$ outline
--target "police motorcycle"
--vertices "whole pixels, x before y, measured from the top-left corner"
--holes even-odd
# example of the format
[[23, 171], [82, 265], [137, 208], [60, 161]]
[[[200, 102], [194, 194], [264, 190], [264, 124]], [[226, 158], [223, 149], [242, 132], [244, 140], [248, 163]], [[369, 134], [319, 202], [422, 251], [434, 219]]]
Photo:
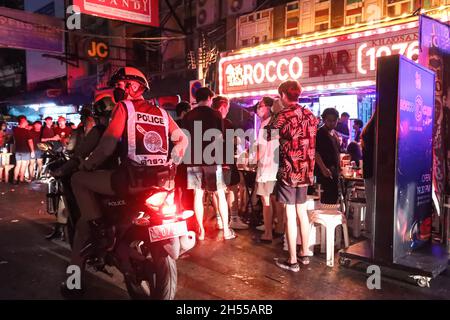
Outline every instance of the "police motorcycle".
[[[123, 275], [128, 292], [132, 299], [148, 299], [169, 300], [174, 299], [177, 286], [177, 272], [176, 261], [181, 255], [194, 247], [195, 243], [195, 233], [187, 229], [187, 219], [193, 216], [193, 211], [180, 211], [175, 203], [174, 190], [175, 164], [169, 164], [165, 166], [160, 166], [151, 172], [145, 170], [141, 173], [138, 167], [129, 182], [133, 192], [120, 194], [116, 196], [102, 196], [97, 198], [99, 202], [107, 229], [105, 236], [108, 244], [113, 245], [101, 249], [97, 248], [95, 239], [85, 245], [81, 253], [85, 257], [87, 265], [97, 271], [112, 275], [105, 267], [110, 266], [116, 267]], [[79, 217], [79, 209], [70, 188], [70, 184], [61, 177], [54, 177], [61, 188], [56, 188], [59, 194], [62, 194], [67, 204], [65, 207], [68, 212], [67, 227], [67, 240], [72, 247], [76, 224]], [[55, 165], [67, 161], [77, 161], [76, 157], [68, 159], [60, 150], [54, 150], [51, 144], [38, 144], [40, 149], [53, 155], [55, 159]]]
[[[111, 238], [107, 241], [115, 245], [105, 251], [98, 251], [92, 244], [88, 244], [84, 250], [87, 265], [98, 271], [113, 276], [105, 267], [114, 266], [124, 275], [126, 286], [131, 299], [148, 299], [169, 300], [174, 299], [177, 286], [177, 272], [176, 261], [181, 255], [194, 247], [195, 243], [195, 233], [187, 229], [187, 219], [193, 216], [193, 210], [178, 211], [175, 202], [173, 181], [175, 173], [175, 166], [171, 164], [168, 168], [160, 173], [156, 172], [150, 179], [157, 181], [155, 186], [132, 195], [111, 197], [105, 196], [99, 199], [109, 231], [107, 236]], [[53, 181], [51, 189], [47, 197], [49, 202], [47, 206], [50, 213], [57, 209], [54, 198], [63, 197], [68, 213], [66, 228], [68, 242], [72, 247], [76, 223], [79, 217], [78, 210], [69, 186], [61, 177], [52, 177]], [[38, 147], [52, 156], [53, 160], [49, 163], [49, 167], [67, 161], [65, 155], [48, 143], [40, 143]], [[142, 176], [143, 179], [150, 178]]]

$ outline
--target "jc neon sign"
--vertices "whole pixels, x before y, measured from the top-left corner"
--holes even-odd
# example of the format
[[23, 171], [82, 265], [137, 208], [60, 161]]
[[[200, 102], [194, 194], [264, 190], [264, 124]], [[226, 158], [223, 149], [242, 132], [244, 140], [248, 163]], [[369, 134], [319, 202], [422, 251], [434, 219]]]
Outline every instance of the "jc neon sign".
[[89, 57], [93, 58], [97, 58], [104, 59], [108, 57], [109, 53], [108, 47], [106, 43], [102, 42], [92, 41], [88, 47], [87, 53]]

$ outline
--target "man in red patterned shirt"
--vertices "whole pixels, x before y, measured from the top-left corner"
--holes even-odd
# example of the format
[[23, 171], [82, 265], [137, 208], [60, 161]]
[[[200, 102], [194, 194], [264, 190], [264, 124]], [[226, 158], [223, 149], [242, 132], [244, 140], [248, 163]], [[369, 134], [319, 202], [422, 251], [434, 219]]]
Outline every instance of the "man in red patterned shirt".
[[285, 204], [286, 220], [287, 225], [286, 232], [290, 258], [284, 261], [277, 260], [276, 264], [281, 268], [295, 272], [299, 272], [299, 265], [297, 261], [296, 243], [297, 237], [297, 216], [300, 221], [302, 244], [302, 249], [300, 253], [301, 263], [309, 264], [309, 257], [313, 254], [308, 250], [309, 224], [306, 203], [308, 186], [313, 184], [314, 178], [315, 152], [315, 143], [318, 121], [310, 110], [299, 105], [298, 101], [302, 91], [300, 84], [296, 81], [289, 80], [282, 83], [278, 88], [283, 108], [273, 119], [267, 128], [271, 130], [278, 130], [280, 145], [280, 161], [277, 179], [277, 197], [279, 202]]

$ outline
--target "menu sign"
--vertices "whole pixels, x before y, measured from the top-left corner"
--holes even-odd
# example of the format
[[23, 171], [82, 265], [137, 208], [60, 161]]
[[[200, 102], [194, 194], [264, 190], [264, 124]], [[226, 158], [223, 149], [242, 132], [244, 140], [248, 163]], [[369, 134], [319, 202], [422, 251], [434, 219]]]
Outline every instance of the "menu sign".
[[397, 131], [396, 191], [395, 210], [396, 216], [394, 226], [396, 230], [394, 238], [394, 263], [396, 257], [403, 257], [409, 251], [418, 247], [430, 239], [431, 235], [432, 189], [432, 176], [433, 154], [432, 150], [433, 134], [434, 99], [435, 73], [407, 59], [401, 57], [399, 69]]

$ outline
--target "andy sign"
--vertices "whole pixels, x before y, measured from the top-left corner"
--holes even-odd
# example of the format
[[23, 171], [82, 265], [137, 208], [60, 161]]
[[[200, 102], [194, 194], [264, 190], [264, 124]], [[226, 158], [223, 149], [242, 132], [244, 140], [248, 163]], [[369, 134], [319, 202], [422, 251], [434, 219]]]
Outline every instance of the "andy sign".
[[158, 0], [74, 0], [72, 3], [80, 8], [81, 13], [97, 16], [104, 18], [111, 19], [152, 26], [159, 26]]

